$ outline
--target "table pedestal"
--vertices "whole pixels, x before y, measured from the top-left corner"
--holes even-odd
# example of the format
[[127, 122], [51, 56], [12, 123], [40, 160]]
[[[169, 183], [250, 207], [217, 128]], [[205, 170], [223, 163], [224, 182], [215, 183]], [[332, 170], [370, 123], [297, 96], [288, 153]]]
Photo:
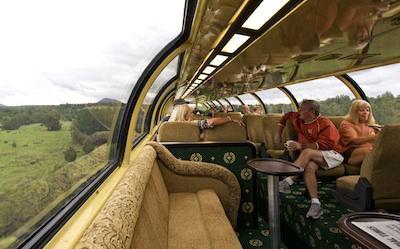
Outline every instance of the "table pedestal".
[[268, 175], [268, 213], [270, 236], [271, 240], [270, 248], [275, 249], [279, 249], [280, 239], [280, 222], [279, 199], [279, 176], [292, 176], [300, 174], [305, 170], [300, 166], [284, 160], [271, 158], [260, 158], [254, 159], [248, 161], [249, 167], [257, 171]]
[[274, 249], [278, 249], [279, 248], [280, 240], [281, 240], [280, 235], [280, 221], [279, 198], [279, 190], [278, 188], [279, 176], [269, 175], [267, 176], [268, 184], [268, 210], [269, 228], [270, 232], [271, 240], [270, 248]]

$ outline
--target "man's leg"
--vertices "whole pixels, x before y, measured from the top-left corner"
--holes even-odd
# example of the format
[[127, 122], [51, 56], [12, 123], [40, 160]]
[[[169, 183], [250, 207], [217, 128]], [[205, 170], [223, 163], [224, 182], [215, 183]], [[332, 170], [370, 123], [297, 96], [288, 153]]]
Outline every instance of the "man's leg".
[[[294, 163], [305, 169], [311, 160], [317, 162], [318, 165], [320, 165], [325, 162], [320, 151], [312, 149], [306, 149], [302, 151], [299, 156]], [[300, 177], [298, 176], [293, 176], [289, 178], [293, 180], [296, 180]]]
[[309, 161], [308, 165], [305, 167], [304, 176], [305, 185], [306, 185], [308, 191], [311, 198], [318, 198], [317, 183], [316, 173], [319, 167], [319, 165], [313, 161]]
[[320, 166], [326, 164], [321, 151], [309, 149], [302, 152], [306, 152], [304, 156], [300, 158], [300, 156], [298, 164], [308, 163], [304, 166], [305, 171], [304, 174], [304, 180], [308, 191], [311, 198], [311, 205], [309, 210], [306, 215], [306, 217], [310, 217], [314, 219], [318, 219], [323, 213], [322, 209], [321, 204], [318, 198], [317, 183], [316, 173], [319, 167]]
[[[311, 160], [323, 163], [324, 161], [321, 152], [317, 150], [311, 149], [306, 149], [302, 151], [301, 152], [298, 158], [294, 163], [295, 163], [305, 169]], [[279, 191], [283, 193], [290, 193], [290, 187], [294, 182], [294, 181], [298, 180], [299, 176], [291, 176], [284, 179], [284, 180], [279, 183]], [[315, 186], [316, 184], [316, 178], [315, 180]], [[317, 189], [316, 185], [314, 189]], [[317, 190], [314, 191], [317, 192]]]

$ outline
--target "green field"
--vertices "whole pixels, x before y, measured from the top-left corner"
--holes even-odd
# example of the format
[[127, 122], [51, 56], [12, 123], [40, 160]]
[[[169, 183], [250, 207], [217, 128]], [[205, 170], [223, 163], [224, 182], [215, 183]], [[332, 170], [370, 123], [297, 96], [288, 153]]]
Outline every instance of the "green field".
[[[50, 174], [67, 163], [64, 158], [63, 152], [72, 144], [70, 130], [70, 126], [71, 122], [63, 122], [61, 131], [47, 131], [46, 127], [39, 124], [28, 125], [20, 127], [18, 130], [8, 131], [0, 130], [0, 179], [3, 179], [0, 183], [0, 194], [15, 190], [22, 182], [40, 178]], [[79, 146], [73, 146], [78, 151], [78, 156], [84, 154]]]
[[[71, 122], [62, 122], [62, 129], [58, 131], [48, 131], [46, 127], [39, 124], [24, 125], [17, 130], [8, 131], [0, 130], [0, 242], [0, 248], [6, 248], [19, 237], [29, 232], [40, 219], [44, 217], [75, 189], [105, 165], [107, 158], [107, 145], [102, 145], [85, 156], [80, 145], [73, 145], [70, 130]], [[65, 160], [63, 152], [71, 146], [77, 151], [77, 159], [69, 163]]]

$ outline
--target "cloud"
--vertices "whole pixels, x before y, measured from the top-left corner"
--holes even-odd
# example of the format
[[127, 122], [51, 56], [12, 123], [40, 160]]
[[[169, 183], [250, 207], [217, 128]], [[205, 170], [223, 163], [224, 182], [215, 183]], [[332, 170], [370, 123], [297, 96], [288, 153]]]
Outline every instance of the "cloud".
[[2, 30], [2, 45], [0, 49], [0, 90], [0, 103], [8, 105], [79, 103], [95, 102], [103, 98], [113, 98], [126, 102], [134, 85], [146, 67], [161, 49], [181, 32], [183, 20], [184, 0], [174, 1], [130, 1], [126, 0], [106, 1], [89, 0], [85, 1], [73, 0], [54, 2], [50, 0], [40, 0], [33, 2], [26, 0], [24, 4], [8, 1], [0, 2], [0, 30]]

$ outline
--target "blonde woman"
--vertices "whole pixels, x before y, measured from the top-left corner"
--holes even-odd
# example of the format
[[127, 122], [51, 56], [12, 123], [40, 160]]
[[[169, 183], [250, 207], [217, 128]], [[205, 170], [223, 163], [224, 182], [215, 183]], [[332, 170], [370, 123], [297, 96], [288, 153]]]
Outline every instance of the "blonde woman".
[[345, 118], [340, 125], [339, 131], [340, 135], [340, 142], [343, 146], [343, 155], [346, 160], [343, 161], [351, 165], [360, 165], [367, 154], [372, 150], [374, 142], [377, 136], [378, 130], [380, 126], [376, 124], [372, 112], [371, 105], [367, 101], [361, 100], [354, 100]]
[[213, 128], [215, 126], [224, 124], [230, 122], [235, 122], [239, 124], [239, 125], [243, 125], [242, 121], [236, 120], [232, 120], [230, 116], [225, 117], [221, 117], [211, 118], [203, 120], [193, 120], [193, 109], [187, 104], [183, 104], [179, 105], [176, 105], [173, 110], [170, 118], [169, 121], [188, 121], [197, 122], [198, 125], [201, 131], [209, 128]]

